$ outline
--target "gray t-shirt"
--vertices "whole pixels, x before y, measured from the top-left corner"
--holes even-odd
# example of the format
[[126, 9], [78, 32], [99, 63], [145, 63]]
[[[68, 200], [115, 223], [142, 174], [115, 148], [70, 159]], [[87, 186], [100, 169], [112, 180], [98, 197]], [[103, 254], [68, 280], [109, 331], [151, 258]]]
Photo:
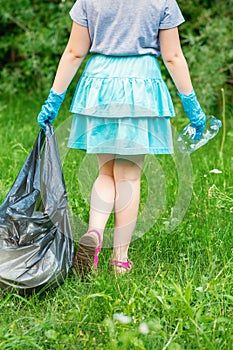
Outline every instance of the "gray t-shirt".
[[88, 27], [91, 40], [91, 45], [90, 52], [116, 56], [152, 54], [156, 56], [160, 56], [160, 48], [158, 36], [159, 29], [167, 29], [176, 27], [185, 21], [176, 0], [83, 0], [77, 0], [70, 11], [70, 15], [72, 20], [83, 26]]

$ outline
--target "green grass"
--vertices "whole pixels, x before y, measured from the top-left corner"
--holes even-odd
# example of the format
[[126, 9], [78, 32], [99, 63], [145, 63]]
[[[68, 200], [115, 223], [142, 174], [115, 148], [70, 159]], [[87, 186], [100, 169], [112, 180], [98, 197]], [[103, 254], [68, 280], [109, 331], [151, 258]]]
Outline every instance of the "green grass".
[[[167, 230], [167, 223], [171, 222], [172, 216], [171, 208], [175, 208], [179, 182], [184, 181], [189, 163], [184, 163], [183, 169], [179, 169], [170, 156], [148, 157], [147, 164], [152, 164], [151, 169], [142, 176], [142, 196], [140, 212], [147, 206], [158, 213], [155, 222], [141, 238], [133, 241], [130, 248], [130, 258], [135, 262], [135, 269], [128, 275], [115, 277], [109, 265], [110, 248], [106, 248], [101, 251], [98, 276], [91, 278], [89, 282], [82, 282], [71, 272], [63, 285], [56, 289], [25, 298], [16, 294], [1, 294], [0, 305], [0, 348], [13, 350], [56, 349], [105, 349], [109, 350], [144, 349], [166, 349], [170, 350], [189, 349], [233, 349], [233, 266], [232, 221], [233, 205], [232, 116], [228, 114], [226, 120], [226, 137], [221, 158], [220, 151], [222, 143], [222, 130], [214, 140], [191, 156], [193, 188], [190, 202], [186, 200], [182, 209], [182, 200], [179, 209], [184, 211], [184, 219], [172, 230]], [[13, 182], [34, 142], [39, 130], [36, 119], [42, 101], [42, 97], [29, 96], [22, 98], [16, 96], [14, 100], [3, 99], [0, 106], [0, 167], [1, 171], [0, 184], [0, 200], [2, 201]], [[89, 158], [85, 158], [81, 151], [70, 151], [66, 154], [62, 145], [61, 150], [64, 174], [72, 213], [81, 224], [73, 227], [75, 240], [81, 233], [88, 221], [88, 191], [95, 174], [95, 169], [87, 171]], [[148, 189], [152, 184], [159, 187], [161, 174], [166, 185], [165, 195], [161, 201], [162, 195], [154, 190], [153, 203], [147, 203]], [[68, 100], [62, 108], [58, 119], [54, 124], [58, 131], [59, 142], [63, 141], [59, 126], [69, 115], [67, 111], [69, 102]], [[115, 319], [117, 313], [129, 316], [127, 323]], [[79, 175], [86, 171], [90, 176], [80, 182]], [[139, 223], [143, 229], [149, 216], [147, 211], [145, 222], [141, 217]], [[179, 131], [181, 126], [178, 118], [173, 124]], [[113, 222], [111, 217], [107, 229], [111, 233]], [[222, 174], [211, 173], [211, 169], [220, 169]], [[184, 195], [191, 190], [188, 187]]]

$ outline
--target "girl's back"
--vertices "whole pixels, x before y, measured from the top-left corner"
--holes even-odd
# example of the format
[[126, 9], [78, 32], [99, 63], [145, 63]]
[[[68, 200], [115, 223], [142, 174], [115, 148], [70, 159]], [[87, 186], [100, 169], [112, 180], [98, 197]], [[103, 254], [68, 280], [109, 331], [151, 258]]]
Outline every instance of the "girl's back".
[[77, 0], [70, 12], [72, 19], [76, 22], [84, 26], [88, 26], [92, 43], [90, 51], [107, 55], [113, 55], [117, 56], [128, 55], [152, 54], [156, 56], [160, 55], [158, 36], [158, 30], [163, 29], [174, 27], [182, 23], [184, 19], [175, 0], [146, 0], [142, 1], [128, 0], [127, 1], [121, 0]]

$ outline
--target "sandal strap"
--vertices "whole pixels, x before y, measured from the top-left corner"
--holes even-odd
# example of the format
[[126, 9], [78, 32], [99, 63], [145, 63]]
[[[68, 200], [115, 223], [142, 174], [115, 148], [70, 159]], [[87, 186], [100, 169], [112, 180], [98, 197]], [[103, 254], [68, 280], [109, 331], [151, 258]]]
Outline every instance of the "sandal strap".
[[96, 233], [99, 239], [99, 244], [96, 248], [94, 256], [94, 270], [97, 270], [97, 268], [99, 260], [99, 254], [101, 250], [102, 246], [102, 241], [100, 233], [96, 230], [94, 229], [92, 229], [87, 232], [89, 233], [93, 232]]
[[119, 261], [117, 260], [113, 260], [110, 262], [112, 266], [113, 265], [114, 265], [118, 267], [122, 267], [128, 270], [131, 270], [134, 266], [133, 262], [128, 259], [126, 262]]
[[89, 233], [93, 232], [97, 234], [99, 240], [99, 244], [102, 248], [102, 241], [101, 236], [99, 232], [100, 231], [98, 231], [95, 229], [91, 229], [90, 231], [89, 229], [87, 233]]
[[97, 270], [97, 268], [99, 260], [99, 254], [101, 249], [101, 245], [100, 245], [96, 248], [94, 258], [94, 269]]

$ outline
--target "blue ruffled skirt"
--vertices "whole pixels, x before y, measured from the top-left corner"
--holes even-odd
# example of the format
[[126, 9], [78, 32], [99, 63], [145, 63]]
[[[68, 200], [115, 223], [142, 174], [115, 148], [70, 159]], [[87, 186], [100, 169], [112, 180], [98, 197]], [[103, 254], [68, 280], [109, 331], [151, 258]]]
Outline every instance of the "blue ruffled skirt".
[[133, 154], [168, 154], [173, 153], [173, 145], [170, 118], [175, 116], [172, 100], [166, 85], [162, 77], [157, 59], [152, 55], [118, 57], [99, 55], [94, 55], [88, 61], [77, 86], [70, 110], [74, 114], [68, 143], [68, 147], [82, 149], [89, 153], [107, 153], [128, 155]]

